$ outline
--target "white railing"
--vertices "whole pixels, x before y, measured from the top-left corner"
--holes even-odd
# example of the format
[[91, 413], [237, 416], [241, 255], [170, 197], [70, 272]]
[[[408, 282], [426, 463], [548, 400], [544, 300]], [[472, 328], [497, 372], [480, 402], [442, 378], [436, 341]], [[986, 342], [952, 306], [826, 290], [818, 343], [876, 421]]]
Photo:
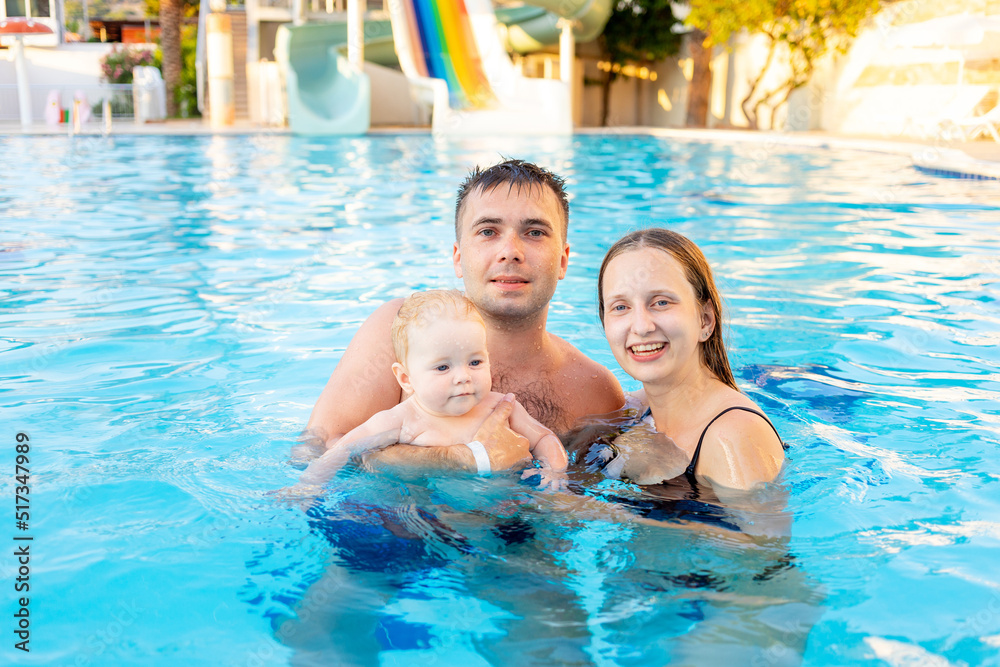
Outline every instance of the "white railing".
[[[304, 10], [311, 15], [333, 14], [331, 15], [346, 14], [348, 0], [303, 0]], [[284, 9], [293, 12], [293, 0], [256, 0], [256, 6], [260, 8]], [[388, 16], [387, 0], [362, 0], [363, 8], [365, 12], [383, 12]]]
[[[103, 104], [106, 99], [110, 104], [112, 120], [132, 120], [134, 116], [132, 84], [48, 85], [29, 85], [32, 117], [35, 124], [47, 123], [47, 119], [58, 117], [57, 110], [73, 109], [75, 99], [81, 99], [81, 118], [93, 123], [100, 123], [103, 116]], [[18, 86], [11, 84], [0, 84], [0, 123], [20, 121], [19, 111]]]

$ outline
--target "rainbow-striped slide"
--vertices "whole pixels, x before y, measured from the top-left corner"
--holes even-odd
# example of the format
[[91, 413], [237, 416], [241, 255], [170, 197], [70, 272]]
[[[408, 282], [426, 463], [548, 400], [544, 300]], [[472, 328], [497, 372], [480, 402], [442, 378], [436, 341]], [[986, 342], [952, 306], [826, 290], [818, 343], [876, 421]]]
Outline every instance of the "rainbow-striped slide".
[[458, 109], [486, 109], [496, 105], [496, 98], [485, 75], [464, 0], [399, 0], [398, 9], [405, 17], [405, 36], [395, 29], [396, 49], [405, 70], [410, 69], [419, 76], [442, 79], [447, 83], [451, 105]]

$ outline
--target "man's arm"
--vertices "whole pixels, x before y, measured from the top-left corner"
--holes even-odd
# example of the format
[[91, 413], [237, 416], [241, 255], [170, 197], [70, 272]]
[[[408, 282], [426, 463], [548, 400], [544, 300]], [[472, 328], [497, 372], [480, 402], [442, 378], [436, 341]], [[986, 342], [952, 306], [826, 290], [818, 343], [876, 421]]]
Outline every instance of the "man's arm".
[[[423, 467], [435, 469], [476, 470], [476, 461], [470, 449], [463, 444], [439, 447], [398, 445], [367, 454], [362, 458], [366, 464], [378, 468], [387, 467], [404, 468]], [[508, 426], [508, 420], [514, 405], [513, 395], [508, 394], [484, 421], [473, 438], [484, 444], [493, 470], [507, 470], [531, 460], [527, 439], [513, 432]]]
[[376, 413], [390, 409], [401, 401], [401, 389], [391, 370], [395, 357], [391, 341], [391, 324], [402, 302], [399, 298], [382, 305], [368, 317], [355, 334], [332, 374], [312, 411], [306, 429], [307, 433], [315, 438], [320, 438], [328, 448], [331, 443], [364, 422]]

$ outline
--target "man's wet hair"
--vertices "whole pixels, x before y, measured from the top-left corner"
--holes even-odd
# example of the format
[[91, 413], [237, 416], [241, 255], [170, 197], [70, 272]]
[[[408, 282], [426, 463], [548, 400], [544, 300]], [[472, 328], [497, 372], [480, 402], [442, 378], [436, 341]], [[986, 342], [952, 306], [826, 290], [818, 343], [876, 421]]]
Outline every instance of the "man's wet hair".
[[456, 240], [460, 235], [460, 217], [466, 200], [471, 193], [477, 190], [486, 193], [504, 184], [508, 184], [508, 193], [516, 187], [519, 192], [522, 188], [547, 187], [554, 193], [562, 209], [562, 226], [563, 240], [567, 240], [569, 206], [563, 178], [535, 164], [517, 159], [506, 159], [502, 162], [485, 169], [476, 167], [460, 186], [457, 198], [455, 220]]

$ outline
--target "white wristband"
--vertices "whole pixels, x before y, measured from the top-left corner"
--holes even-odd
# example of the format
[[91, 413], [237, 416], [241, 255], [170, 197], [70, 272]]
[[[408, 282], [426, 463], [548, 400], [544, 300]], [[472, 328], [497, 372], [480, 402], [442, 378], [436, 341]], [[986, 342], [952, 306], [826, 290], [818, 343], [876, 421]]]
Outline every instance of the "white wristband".
[[478, 441], [473, 441], [467, 444], [475, 459], [478, 473], [485, 476], [491, 474], [491, 467], [488, 455], [483, 444]]

